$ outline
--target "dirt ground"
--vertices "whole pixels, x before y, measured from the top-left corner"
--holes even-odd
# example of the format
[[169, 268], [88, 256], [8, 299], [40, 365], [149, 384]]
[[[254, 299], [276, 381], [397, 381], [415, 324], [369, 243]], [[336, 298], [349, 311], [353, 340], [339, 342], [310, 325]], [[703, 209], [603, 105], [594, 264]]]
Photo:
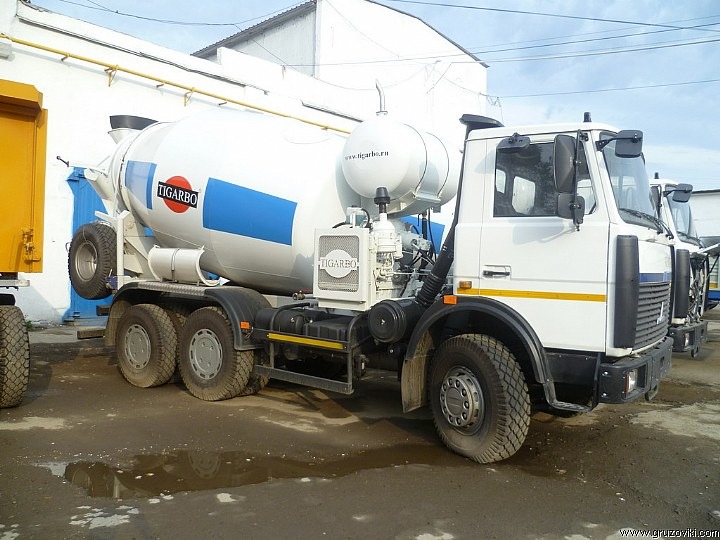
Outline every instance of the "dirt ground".
[[570, 418], [535, 413], [527, 440], [520, 452], [505, 462], [482, 466], [448, 452], [437, 438], [427, 410], [403, 415], [395, 375], [373, 371], [353, 396], [341, 396], [274, 381], [260, 394], [211, 404], [194, 399], [178, 382], [148, 390], [132, 387], [121, 378], [112, 348], [103, 347], [101, 339], [76, 340], [73, 329], [61, 328], [31, 332], [32, 367], [29, 391], [21, 407], [0, 410], [0, 540], [32, 538], [363, 538], [446, 540], [466, 538], [617, 539], [635, 531], [671, 539], [675, 532], [720, 534], [720, 310], [710, 311], [710, 340], [696, 359], [686, 354], [674, 354], [672, 371], [654, 401], [599, 407], [591, 413]]

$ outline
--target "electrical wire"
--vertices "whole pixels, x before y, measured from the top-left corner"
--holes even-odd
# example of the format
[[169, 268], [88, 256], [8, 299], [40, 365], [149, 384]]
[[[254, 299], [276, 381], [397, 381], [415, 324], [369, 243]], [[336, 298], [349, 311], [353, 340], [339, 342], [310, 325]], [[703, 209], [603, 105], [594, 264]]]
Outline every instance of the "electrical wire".
[[[655, 31], [562, 42], [493, 50], [469, 50], [465, 52], [409, 57], [403, 57], [397, 53], [385, 48], [360, 30], [331, 4], [327, 4], [342, 17], [351, 28], [385, 50], [396, 58], [322, 63], [296, 64], [282, 63], [283, 67], [298, 68], [333, 66], [366, 65], [401, 62], [416, 62], [464, 57], [470, 54], [477, 56], [487, 55], [498, 52], [509, 52], [617, 39], [678, 30], [704, 30], [716, 32], [720, 30], [707, 28], [720, 23], [709, 23], [701, 25], [681, 26], [666, 24], [575, 16], [475, 6], [467, 6], [455, 4], [414, 0], [385, 0], [389, 2], [398, 2], [441, 7], [449, 7], [497, 12], [587, 20], [597, 22], [610, 22], [663, 28]], [[239, 29], [241, 25], [258, 20], [269, 18], [299, 5], [297, 3], [261, 16], [238, 22], [216, 23], [190, 22], [148, 17], [123, 12], [109, 8], [93, 0], [86, 0], [95, 6], [91, 6], [72, 0], [56, 0], [64, 3], [107, 12], [112, 14], [165, 24], [197, 26], [232, 26]], [[620, 52], [634, 52], [708, 43], [718, 40], [708, 40], [665, 44], [650, 45], [645, 47], [625, 48], [540, 56], [488, 59], [483, 61], [498, 63], [572, 58], [605, 54], [616, 54]], [[457, 59], [454, 63], [477, 63], [476, 59], [462, 61]], [[715, 16], [699, 18], [706, 19]]]
[[697, 84], [714, 83], [720, 82], [720, 79], [706, 79], [708, 80], [689, 81], [674, 83], [670, 83], [647, 85], [634, 86], [618, 88], [581, 90], [577, 91], [570, 91], [543, 93], [510, 95], [501, 96], [502, 99], [537, 97], [565, 95], [579, 94], [600, 93], [617, 91], [621, 91], [658, 88], [678, 86]]
[[155, 22], [164, 24], [190, 26], [223, 27], [236, 27], [259, 20], [266, 19], [294, 8], [300, 4], [295, 3], [287, 7], [271, 12], [267, 14], [242, 21], [236, 22], [200, 22], [182, 21], [149, 17], [115, 10], [101, 4], [92, 0], [86, 0], [94, 5], [88, 5], [77, 1], [69, 0], [55, 0], [59, 2], [84, 8], [99, 11], [103, 11], [112, 14], [151, 22]]
[[[475, 6], [467, 6], [448, 3], [413, 0], [384, 0], [391, 2], [507, 13], [553, 17], [599, 22], [620, 23], [630, 25], [657, 27], [661, 30], [601, 38], [594, 38], [551, 44], [502, 49], [488, 52], [509, 52], [517, 50], [565, 45], [638, 36], [680, 30], [704, 30], [719, 32], [708, 27], [719, 23], [689, 26], [586, 17]], [[475, 90], [467, 88], [445, 77], [440, 78], [461, 89], [484, 97], [494, 106], [502, 107], [499, 99], [538, 97], [620, 91], [657, 88], [698, 84], [717, 83], [720, 79], [712, 79], [601, 89], [496, 96], [480, 93]], [[601, 50], [553, 55], [494, 59], [487, 62], [499, 63], [575, 58], [629, 52], [637, 52], [711, 43], [720, 41], [719, 39], [673, 43], [638, 47]], [[93, 0], [87, 0], [91, 5], [72, 0], [56, 0], [63, 3], [106, 12], [111, 14], [166, 24], [172, 24], [194, 26], [230, 26], [234, 27], [270, 17], [296, 7], [297, 3], [261, 16], [238, 22], [215, 23], [209, 22], [192, 22], [163, 19], [142, 16], [111, 9]], [[427, 56], [398, 59], [388, 59], [322, 64], [283, 64], [287, 67], [312, 67], [332, 65], [379, 64], [390, 62], [403, 62], [441, 59], [467, 55], [467, 53], [454, 53], [443, 55]], [[373, 90], [372, 88], [348, 88], [338, 85], [332, 85], [341, 88], [360, 91]], [[471, 61], [453, 61], [449, 63], [476, 63], [476, 59]], [[427, 66], [423, 67], [408, 78], [414, 77]], [[684, 20], [687, 21], [710, 18], [715, 16]], [[471, 54], [488, 54], [479, 51]], [[353, 25], [358, 32], [370, 39]]]
[[[402, 3], [438, 7], [445, 7], [474, 10], [513, 14], [532, 15], [585, 21], [615, 23], [642, 26], [646, 26], [675, 29], [676, 30], [686, 30], [693, 28], [675, 26], [666, 24], [642, 22], [617, 19], [609, 19], [590, 17], [547, 13], [528, 11], [465, 5], [440, 2], [436, 2], [416, 0], [384, 0], [387, 2]], [[714, 32], [720, 32], [720, 30], [701, 28], [703, 30]]]

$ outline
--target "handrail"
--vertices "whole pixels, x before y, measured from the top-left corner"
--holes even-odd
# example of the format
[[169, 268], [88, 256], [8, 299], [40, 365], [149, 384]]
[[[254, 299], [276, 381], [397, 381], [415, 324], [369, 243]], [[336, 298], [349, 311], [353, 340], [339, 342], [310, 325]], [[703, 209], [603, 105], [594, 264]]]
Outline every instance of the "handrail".
[[185, 91], [185, 106], [191, 95], [196, 94], [219, 100], [221, 105], [229, 103], [286, 118], [292, 119], [327, 130], [347, 134], [351, 131], [319, 122], [249, 103], [218, 94], [157, 77], [152, 75], [99, 60], [50, 47], [0, 33], [0, 39], [6, 39], [18, 44], [38, 49], [62, 56], [61, 61], [71, 58], [103, 67], [108, 75], [108, 85], [110, 85], [116, 73], [121, 72], [150, 80], [161, 85], [168, 85]]

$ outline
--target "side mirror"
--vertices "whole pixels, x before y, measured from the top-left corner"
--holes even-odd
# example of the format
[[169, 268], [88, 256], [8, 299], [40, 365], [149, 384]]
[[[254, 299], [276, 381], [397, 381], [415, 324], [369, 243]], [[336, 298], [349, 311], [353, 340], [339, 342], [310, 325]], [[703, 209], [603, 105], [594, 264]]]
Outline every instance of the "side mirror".
[[622, 130], [613, 138], [616, 142], [615, 147], [615, 156], [623, 158], [631, 158], [640, 156], [642, 153], [642, 147], [643, 135], [642, 131], [636, 130]]
[[557, 201], [557, 212], [558, 216], [564, 219], [572, 219], [576, 226], [578, 226], [583, 223], [585, 210], [585, 201], [582, 196], [571, 193], [559, 193]]
[[672, 200], [676, 202], [682, 202], [680, 203], [688, 202], [692, 194], [693, 186], [689, 184], [679, 184], [672, 189]]
[[560, 134], [555, 137], [554, 144], [554, 156], [553, 160], [554, 170], [554, 179], [556, 191], [562, 194], [569, 194], [574, 192], [575, 164], [576, 138], [568, 135]]

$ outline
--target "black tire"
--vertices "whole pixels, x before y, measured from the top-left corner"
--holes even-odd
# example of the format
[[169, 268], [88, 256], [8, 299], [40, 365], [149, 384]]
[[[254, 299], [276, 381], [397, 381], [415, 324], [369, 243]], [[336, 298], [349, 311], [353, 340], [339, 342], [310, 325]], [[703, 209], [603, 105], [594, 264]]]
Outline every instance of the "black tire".
[[230, 322], [222, 309], [212, 306], [196, 310], [187, 318], [181, 336], [179, 366], [182, 379], [189, 392], [200, 399], [208, 401], [217, 401], [236, 397], [246, 388], [254, 363], [253, 351], [236, 351]]
[[13, 407], [19, 405], [27, 389], [29, 378], [29, 343], [26, 324], [22, 311], [15, 306], [0, 305], [0, 407]]
[[[249, 377], [248, 382], [244, 389], [237, 396], [247, 396], [256, 394], [265, 388], [269, 381], [269, 377], [251, 373]], [[254, 364], [261, 365], [269, 365], [269, 356], [263, 349], [254, 350]]]
[[520, 449], [527, 435], [530, 421], [530, 402], [528, 388], [523, 375], [511, 352], [499, 341], [489, 336], [468, 334], [452, 338], [441, 344], [433, 360], [430, 379], [430, 399], [434, 422], [439, 436], [447, 447], [457, 453], [481, 463], [489, 463], [508, 458]]
[[93, 300], [106, 298], [111, 295], [111, 290], [106, 286], [107, 278], [111, 276], [116, 267], [116, 233], [112, 227], [99, 223], [91, 223], [81, 226], [75, 233], [70, 245], [68, 267], [71, 284], [77, 293], [83, 298]]
[[139, 304], [130, 307], [122, 315], [116, 336], [116, 348], [120, 370], [125, 379], [135, 386], [143, 388], [158, 386], [168, 382], [175, 371], [177, 350], [177, 335], [174, 325], [166, 312], [158, 306], [150, 304]]

